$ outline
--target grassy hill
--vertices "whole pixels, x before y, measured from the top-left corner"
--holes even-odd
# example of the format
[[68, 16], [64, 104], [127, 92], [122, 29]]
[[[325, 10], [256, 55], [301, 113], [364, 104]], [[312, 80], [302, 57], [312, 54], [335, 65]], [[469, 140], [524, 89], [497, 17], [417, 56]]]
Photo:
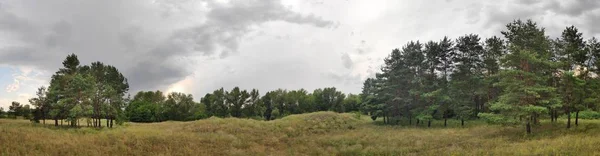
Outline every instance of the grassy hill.
[[260, 121], [248, 119], [224, 118], [213, 118], [189, 122], [131, 123], [111, 129], [101, 129], [81, 128], [77, 129], [63, 128], [56, 128], [46, 125], [32, 124], [24, 120], [16, 120], [0, 119], [0, 155], [524, 155], [592, 155], [600, 152], [600, 121], [590, 120], [583, 120], [578, 127], [566, 131], [562, 123], [554, 124], [546, 123], [536, 128], [533, 135], [526, 135], [522, 127], [503, 127], [478, 123], [468, 123], [465, 128], [457, 127], [457, 122], [451, 122], [451, 127], [445, 128], [435, 121], [432, 128], [409, 126], [383, 126], [374, 124], [367, 116], [358, 117], [353, 114], [341, 114], [330, 112], [318, 112], [309, 114], [293, 115], [273, 121]]

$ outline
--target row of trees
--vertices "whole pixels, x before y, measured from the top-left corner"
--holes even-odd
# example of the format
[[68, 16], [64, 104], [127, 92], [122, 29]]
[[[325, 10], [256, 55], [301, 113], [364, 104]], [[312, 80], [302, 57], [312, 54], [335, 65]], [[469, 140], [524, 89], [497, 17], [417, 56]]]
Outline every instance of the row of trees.
[[223, 117], [231, 117], [261, 119], [270, 120], [292, 114], [296, 114], [319, 111], [331, 111], [344, 112], [359, 111], [361, 102], [359, 96], [351, 94], [346, 95], [332, 87], [332, 88], [317, 89], [310, 93], [304, 89], [294, 90], [286, 90], [280, 89], [273, 91], [269, 91], [265, 95], [261, 96], [258, 90], [254, 89], [250, 91], [242, 90], [238, 87], [234, 87], [231, 91], [226, 91], [222, 88], [216, 90], [211, 93], [206, 94], [198, 103], [194, 102], [192, 95], [180, 93], [171, 93], [166, 96], [162, 91], [143, 91], [137, 93], [125, 109], [125, 112], [130, 121], [137, 122], [157, 122], [169, 120], [182, 121], [196, 120], [212, 116]]
[[220, 88], [211, 93], [205, 95], [199, 102], [195, 102], [192, 95], [174, 92], [167, 95], [160, 91], [140, 91], [133, 98], [125, 97], [129, 87], [127, 80], [115, 67], [98, 62], [94, 62], [89, 65], [80, 65], [77, 55], [71, 54], [63, 61], [63, 66], [53, 75], [48, 88], [44, 87], [38, 88], [36, 96], [28, 101], [34, 108], [14, 101], [7, 114], [0, 110], [0, 118], [6, 114], [11, 117], [22, 116], [33, 121], [45, 123], [47, 119], [53, 119], [56, 126], [65, 122], [74, 127], [82, 124], [78, 123], [82, 118], [89, 126], [102, 127], [101, 119], [105, 119], [107, 127], [112, 127], [114, 121], [121, 123], [125, 121], [142, 122], [157, 122], [170, 120], [179, 121], [196, 120], [212, 116], [223, 117], [238, 117], [270, 120], [292, 114], [320, 111], [332, 111], [341, 112], [360, 111], [361, 100], [359, 95], [345, 94], [333, 88], [316, 89], [311, 93], [304, 89], [294, 90], [286, 90], [280, 89], [268, 92], [261, 96], [257, 88], [249, 91], [236, 87], [229, 91]]
[[423, 43], [413, 40], [400, 49], [394, 49], [385, 60], [380, 72], [375, 77], [365, 80], [361, 96], [364, 102], [364, 110], [374, 118], [382, 117], [387, 124], [398, 124], [402, 120], [407, 120], [410, 125], [414, 119], [417, 124], [427, 121], [429, 125], [432, 120], [443, 120], [445, 126], [447, 118], [456, 118], [462, 120], [481, 118], [493, 123], [510, 124], [524, 124], [529, 134], [532, 124], [539, 124], [540, 118], [551, 118], [554, 123], [561, 113], [568, 117], [567, 128], [571, 126], [570, 115], [574, 111], [577, 125], [578, 112], [584, 110], [598, 110], [600, 80], [595, 73], [600, 73], [600, 44], [594, 37], [586, 41], [574, 26], [565, 28], [560, 38], [552, 39], [545, 35], [545, 30], [532, 21], [517, 20], [506, 25], [506, 30], [502, 31], [504, 38], [492, 37], [482, 40], [477, 34], [468, 34], [453, 40], [446, 37], [438, 41], [430, 41]]
[[25, 119], [31, 119], [32, 113], [36, 109], [33, 109], [29, 106], [31, 105], [23, 105], [18, 102], [12, 102], [7, 111], [0, 107], [0, 118], [8, 117], [9, 118], [17, 118], [17, 116], [20, 116], [24, 118]]
[[81, 118], [85, 118], [88, 126], [102, 127], [101, 119], [106, 119], [106, 127], [113, 127], [113, 120], [120, 124], [126, 119], [122, 112], [127, 101], [123, 98], [129, 87], [127, 80], [115, 67], [98, 62], [94, 62], [89, 65], [81, 65], [76, 55], [71, 54], [62, 62], [63, 66], [53, 75], [48, 88], [44, 87], [40, 87], [36, 93], [36, 97], [28, 101], [36, 108], [28, 113], [21, 111], [12, 111], [15, 112], [24, 112], [16, 115], [26, 116], [31, 113], [33, 121], [45, 123], [45, 119], [53, 119], [56, 126], [58, 126], [59, 120], [68, 122], [70, 126], [74, 127], [78, 125]]

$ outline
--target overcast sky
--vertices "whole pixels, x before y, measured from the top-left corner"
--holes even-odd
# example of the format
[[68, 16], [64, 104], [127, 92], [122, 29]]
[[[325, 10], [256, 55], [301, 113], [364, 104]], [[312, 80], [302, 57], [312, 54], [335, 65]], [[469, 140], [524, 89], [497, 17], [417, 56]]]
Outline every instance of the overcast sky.
[[11, 101], [25, 102], [34, 95], [37, 87], [47, 86], [51, 75], [60, 67], [63, 59], [70, 53], [75, 53], [83, 64], [99, 61], [116, 66], [129, 80], [132, 95], [141, 90], [152, 90], [175, 91], [193, 94], [197, 100], [206, 93], [222, 87], [228, 90], [237, 85], [243, 89], [257, 88], [263, 93], [277, 88], [292, 89], [304, 88], [308, 90], [325, 87], [335, 87], [347, 93], [359, 93], [364, 79], [373, 75], [393, 48], [398, 48], [410, 40], [440, 40], [444, 35], [452, 38], [471, 33], [478, 34], [484, 38], [499, 34], [506, 24], [514, 19], [532, 19], [545, 28], [549, 36], [556, 38], [566, 26], [575, 25], [587, 38], [600, 36], [600, 3], [595, 0], [510, 0], [506, 1], [456, 0], [406, 1], [394, 0], [188, 0], [100, 0], [94, 1], [64, 0], [0, 0], [0, 88], [0, 107], [7, 107]]

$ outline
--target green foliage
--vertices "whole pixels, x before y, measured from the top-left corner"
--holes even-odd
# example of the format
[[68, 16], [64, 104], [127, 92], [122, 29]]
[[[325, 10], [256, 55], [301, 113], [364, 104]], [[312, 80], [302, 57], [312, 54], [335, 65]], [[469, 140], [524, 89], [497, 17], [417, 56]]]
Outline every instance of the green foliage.
[[[600, 112], [589, 110], [583, 110], [585, 111], [580, 111], [578, 115], [579, 118], [582, 119], [590, 119], [588, 120], [596, 119], [600, 119]], [[571, 113], [571, 118], [575, 118], [576, 116], [576, 114], [575, 113]]]

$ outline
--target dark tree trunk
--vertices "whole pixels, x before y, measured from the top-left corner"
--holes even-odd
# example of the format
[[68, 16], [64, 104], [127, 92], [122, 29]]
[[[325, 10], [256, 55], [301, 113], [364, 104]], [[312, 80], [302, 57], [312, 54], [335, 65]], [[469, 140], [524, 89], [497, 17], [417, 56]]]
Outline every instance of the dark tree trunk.
[[420, 120], [418, 119], [416, 119], [416, 126], [418, 126], [420, 122]]
[[111, 117], [110, 122], [110, 128], [113, 128], [113, 119]]
[[554, 110], [550, 110], [550, 122], [554, 123]]
[[445, 112], [444, 115], [444, 127], [447, 127], [447, 116]]
[[63, 119], [61, 119], [60, 125], [63, 126]]
[[531, 127], [530, 122], [528, 119], [526, 126], [526, 128], [527, 134], [531, 134]]
[[575, 125], [578, 126], [578, 115], [580, 111], [578, 109], [576, 112]]
[[412, 118], [413, 117], [409, 116], [409, 125], [412, 125]]
[[567, 123], [567, 128], [570, 128], [571, 126], [571, 114], [569, 110], [567, 108], [567, 114], [568, 118]]
[[106, 121], [106, 127], [109, 127], [109, 118], [107, 116]]
[[555, 121], [557, 121], [559, 116], [558, 111], [559, 110], [555, 110]]
[[444, 127], [447, 127], [447, 119], [445, 117], [444, 122]]
[[55, 126], [58, 126], [58, 119], [54, 119], [55, 121]]
[[428, 127], [431, 127], [431, 120], [428, 120]]
[[464, 126], [464, 119], [461, 118], [461, 126]]

